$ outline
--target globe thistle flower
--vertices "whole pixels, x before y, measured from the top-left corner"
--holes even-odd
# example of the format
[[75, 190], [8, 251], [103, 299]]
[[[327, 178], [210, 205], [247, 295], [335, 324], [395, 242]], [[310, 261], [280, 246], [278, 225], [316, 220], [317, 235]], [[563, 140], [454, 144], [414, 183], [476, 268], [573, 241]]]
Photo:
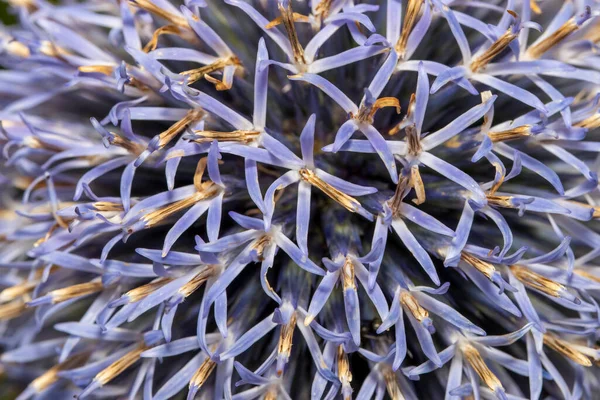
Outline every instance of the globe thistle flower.
[[65, 2], [8, 1], [9, 17], [0, 29], [0, 348], [1, 389], [6, 398], [251, 399], [438, 399], [594, 399], [599, 388], [600, 246], [597, 131], [600, 126], [600, 64], [598, 57], [600, 3], [594, 0], [492, 0], [391, 0], [369, 3], [347, 0], [137, 0]]

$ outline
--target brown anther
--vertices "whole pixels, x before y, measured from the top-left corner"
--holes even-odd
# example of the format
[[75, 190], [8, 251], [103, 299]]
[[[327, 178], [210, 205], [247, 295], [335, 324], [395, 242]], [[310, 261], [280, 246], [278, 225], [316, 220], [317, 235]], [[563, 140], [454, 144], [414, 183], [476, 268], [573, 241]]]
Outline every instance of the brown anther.
[[521, 265], [511, 265], [510, 269], [516, 278], [526, 286], [544, 293], [553, 297], [561, 297], [561, 294], [567, 289], [563, 285], [545, 277]]
[[501, 53], [509, 46], [512, 41], [518, 37], [518, 34], [513, 33], [510, 28], [502, 35], [487, 49], [480, 55], [473, 60], [470, 65], [470, 68], [472, 72], [476, 73], [488, 64], [497, 56]]
[[393, 128], [388, 131], [389, 136], [390, 135], [394, 135], [398, 133], [406, 126], [408, 120], [409, 121], [410, 121], [414, 112], [416, 99], [416, 94], [412, 93], [410, 98], [409, 103], [407, 110], [407, 112], [402, 121]]
[[[279, 337], [278, 346], [278, 354], [285, 357], [289, 357], [291, 353], [292, 344], [294, 331], [296, 326], [297, 317], [295, 311], [291, 317], [289, 322], [286, 324], [281, 326]], [[277, 371], [277, 375], [281, 375], [283, 371]]]
[[420, 174], [418, 165], [412, 165], [411, 168], [411, 172], [410, 185], [414, 188], [417, 198], [412, 200], [416, 205], [420, 205], [426, 201], [426, 196], [424, 184]]
[[102, 291], [104, 287], [101, 281], [97, 280], [79, 284], [78, 284], [63, 288], [54, 290], [48, 293], [51, 297], [53, 305], [54, 304], [60, 303], [71, 299], [88, 295]]
[[406, 139], [408, 150], [408, 154], [412, 156], [417, 156], [421, 153], [422, 149], [419, 134], [414, 123], [405, 128]]
[[0, 303], [8, 302], [30, 293], [40, 282], [37, 278], [32, 280], [28, 280], [22, 283], [12, 286], [0, 291]]
[[102, 74], [108, 76], [112, 76], [115, 67], [111, 65], [84, 65], [86, 66], [82, 66], [78, 67], [78, 71], [84, 73], [97, 73]]
[[200, 109], [194, 109], [187, 112], [186, 116], [172, 125], [166, 130], [162, 132], [159, 136], [159, 142], [158, 147], [161, 149], [173, 140], [176, 136], [190, 125], [196, 122], [202, 118], [206, 114]]
[[185, 28], [189, 28], [189, 25], [187, 21], [184, 17], [176, 15], [167, 11], [163, 8], [156, 5], [149, 0], [130, 0], [131, 4], [148, 12], [169, 22], [173, 25]]
[[24, 313], [27, 309], [27, 303], [29, 296], [26, 295], [24, 298], [17, 299], [11, 302], [1, 305], [0, 306], [0, 321], [5, 321], [13, 319], [18, 317]]
[[573, 271], [575, 272], [574, 273], [583, 277], [590, 280], [600, 283], [600, 276], [595, 275], [590, 273], [590, 272], [583, 270], [577, 269]]
[[513, 202], [512, 201], [513, 197], [511, 196], [497, 195], [488, 194], [486, 196], [488, 204], [494, 206], [504, 208], [514, 208]]
[[331, 5], [332, 7], [333, 1], [334, 0], [320, 0], [316, 7], [315, 8], [315, 15], [319, 16], [323, 19], [327, 18], [329, 16]]
[[574, 124], [575, 127], [579, 127], [584, 128], [590, 130], [600, 127], [600, 113], [595, 113], [595, 114], [585, 119]]
[[39, 239], [35, 242], [34, 241], [33, 247], [38, 247], [49, 239], [56, 229], [57, 229], [61, 226], [57, 223], [54, 223], [48, 230], [44, 236]]
[[259, 261], [262, 261], [265, 248], [269, 245], [270, 245], [272, 241], [272, 237], [269, 235], [265, 234], [256, 240], [253, 245], [253, 250], [255, 250], [257, 254]]
[[212, 83], [209, 79], [216, 79], [207, 75], [217, 71], [223, 70], [227, 66], [241, 66], [241, 62], [236, 56], [231, 56], [226, 58], [221, 58], [212, 63], [199, 68], [183, 71], [178, 74], [187, 77], [187, 85], [192, 84], [199, 80], [204, 78], [208, 80]]
[[544, 334], [543, 339], [544, 344], [559, 353], [576, 363], [583, 366], [588, 367], [592, 366], [591, 360], [584, 354], [579, 351], [572, 345], [568, 342], [557, 337], [553, 335], [548, 334]]
[[420, 10], [424, 0], [408, 0], [407, 10], [405, 15], [403, 24], [401, 34], [396, 44], [395, 49], [398, 54], [399, 54], [400, 58], [404, 58], [407, 43], [410, 34], [415, 24]]
[[358, 210], [360, 203], [355, 199], [330, 185], [317, 176], [312, 170], [306, 169], [299, 169], [300, 178], [321, 190], [325, 194], [345, 208], [349, 211], [354, 212]]
[[247, 144], [252, 142], [257, 139], [261, 132], [260, 131], [238, 130], [227, 132], [211, 131], [194, 131], [195, 134], [202, 136], [202, 137], [190, 140], [197, 143], [208, 143], [214, 140], [221, 142], [234, 142]]
[[488, 132], [488, 136], [493, 143], [503, 142], [517, 139], [525, 137], [531, 136], [531, 125], [525, 125], [507, 130], [501, 131], [492, 131]]
[[342, 281], [344, 290], [353, 289], [351, 290], [356, 290], [355, 273], [355, 269], [354, 264], [351, 258], [347, 256], [342, 267]]
[[429, 317], [428, 311], [421, 306], [418, 302], [416, 298], [409, 292], [403, 290], [400, 296], [400, 300], [401, 304], [405, 306], [411, 313], [416, 320], [420, 322]]
[[209, 357], [207, 357], [196, 371], [191, 379], [189, 383], [189, 387], [192, 388], [192, 387], [199, 388], [203, 386], [210, 376], [216, 366], [216, 362]]
[[149, 53], [157, 48], [158, 44], [159, 37], [163, 35], [180, 35], [183, 33], [181, 28], [176, 25], [167, 25], [160, 27], [154, 31], [151, 40], [144, 46], [143, 50], [145, 53]]
[[393, 216], [395, 217], [399, 216], [401, 204], [405, 194], [406, 189], [410, 186], [410, 179], [403, 175], [401, 175], [395, 190], [394, 196], [390, 200], [389, 205]]
[[342, 385], [347, 385], [349, 386], [352, 381], [352, 375], [348, 358], [347, 354], [345, 353], [342, 345], [339, 345], [337, 351], [337, 365], [338, 377]]
[[536, 0], [530, 0], [530, 7], [533, 12], [538, 15], [542, 13], [542, 11], [538, 4]]
[[28, 47], [24, 44], [16, 40], [12, 40], [7, 43], [5, 49], [10, 55], [22, 58], [26, 58], [30, 57], [31, 53]]
[[383, 374], [386, 386], [387, 392], [391, 400], [404, 400], [405, 398], [402, 393], [398, 384], [397, 378], [395, 372], [390, 368], [386, 368]]
[[367, 116], [367, 121], [373, 121], [375, 114], [379, 109], [387, 107], [392, 107], [396, 108], [396, 113], [400, 115], [401, 107], [398, 99], [393, 97], [384, 97], [376, 100]]
[[504, 182], [505, 178], [504, 170], [503, 169], [501, 164], [496, 162], [493, 163], [498, 175], [500, 176], [497, 181], [494, 182], [493, 186], [489, 189], [488, 194], [488, 196], [494, 196], [494, 195]]
[[121, 203], [108, 202], [104, 201], [99, 201], [101, 202], [96, 202], [92, 204], [96, 211], [103, 212], [112, 212], [123, 211], [123, 207]]
[[63, 48], [47, 40], [45, 40], [40, 43], [38, 50], [40, 53], [49, 57], [60, 58], [65, 55], [69, 55], [70, 52]]
[[58, 373], [63, 370], [69, 370], [83, 365], [90, 355], [89, 351], [83, 353], [75, 354], [64, 361], [54, 366], [38, 377], [31, 382], [31, 386], [39, 393], [60, 379]]
[[461, 254], [461, 260], [467, 263], [472, 266], [484, 275], [489, 279], [492, 279], [493, 274], [496, 272], [496, 268], [491, 264], [480, 259], [468, 253], [463, 251]]
[[[307, 23], [311, 22], [310, 21], [310, 17], [294, 12], [292, 14], [292, 18], [294, 22]], [[281, 16], [274, 19], [268, 23], [265, 27], [265, 29], [271, 29], [283, 23], [283, 16], [282, 18]]]
[[207, 265], [203, 270], [199, 272], [177, 291], [187, 298], [192, 294], [206, 282], [209, 278], [215, 274], [216, 266], [212, 265]]
[[287, 7], [284, 7], [280, 2], [278, 5], [279, 10], [281, 14], [282, 22], [284, 26], [288, 36], [292, 49], [294, 57], [295, 64], [306, 65], [306, 60], [304, 54], [304, 50], [302, 46], [299, 41], [296, 30], [294, 24], [294, 19], [290, 0], [287, 4]]
[[462, 347], [462, 351], [466, 359], [481, 379], [491, 391], [495, 392], [498, 388], [503, 388], [502, 384], [496, 376], [487, 366], [480, 354], [478, 350], [470, 344], [467, 344]]
[[129, 303], [133, 303], [137, 302], [141, 300], [147, 296], [173, 280], [173, 278], [158, 278], [149, 283], [143, 285], [130, 290], [123, 295], [128, 298]]
[[141, 154], [146, 148], [140, 143], [134, 142], [128, 139], [116, 134], [111, 132], [112, 134], [109, 140], [112, 145], [120, 147], [126, 150], [131, 154], [137, 156]]
[[579, 29], [579, 26], [576, 21], [575, 17], [572, 17], [554, 32], [546, 38], [540, 42], [529, 48], [527, 52], [527, 56], [531, 59], [535, 59], [539, 58], [549, 50], [558, 44], [562, 41], [572, 33]]
[[151, 347], [144, 344], [140, 344], [139, 346], [132, 350], [100, 372], [95, 376], [94, 381], [98, 382], [102, 385], [104, 385], [115, 379], [117, 377], [128, 368], [140, 359], [140, 354]]

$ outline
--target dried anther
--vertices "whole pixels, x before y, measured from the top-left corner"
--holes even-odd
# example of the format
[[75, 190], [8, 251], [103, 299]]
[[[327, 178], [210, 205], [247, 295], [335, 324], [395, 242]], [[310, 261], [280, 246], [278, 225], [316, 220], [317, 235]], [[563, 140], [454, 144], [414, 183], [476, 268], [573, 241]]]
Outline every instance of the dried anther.
[[409, 0], [408, 3], [401, 34], [395, 46], [395, 51], [399, 54], [401, 58], [404, 57], [405, 52], [408, 41], [409, 36], [416, 22], [418, 14], [423, 4], [423, 0]]
[[504, 389], [500, 381], [497, 377], [488, 367], [481, 356], [478, 350], [470, 344], [467, 344], [462, 347], [462, 351], [466, 359], [482, 381], [487, 385], [489, 389], [495, 392], [499, 389]]
[[351, 212], [357, 212], [360, 204], [357, 200], [335, 188], [317, 176], [312, 170], [306, 169], [300, 169], [299, 173], [302, 179], [307, 182], [316, 187], [332, 199]]
[[342, 278], [343, 286], [344, 290], [353, 289], [351, 290], [356, 290], [355, 274], [355, 269], [353, 261], [350, 257], [346, 257], [346, 258], [342, 267]]
[[176, 136], [190, 125], [198, 121], [203, 118], [205, 114], [202, 110], [198, 109], [193, 109], [188, 112], [185, 117], [175, 123], [170, 127], [159, 135], [159, 139], [158, 148], [161, 149], [173, 140]]
[[199, 68], [183, 71], [178, 74], [187, 77], [186, 83], [189, 85], [194, 83], [203, 78], [208, 80], [212, 78], [209, 74], [218, 71], [222, 70], [228, 66], [241, 66], [241, 62], [236, 56], [232, 56], [225, 58], [221, 58], [212, 63]]
[[564, 340], [560, 339], [553, 335], [548, 334], [544, 334], [543, 340], [544, 344], [559, 353], [576, 363], [583, 366], [588, 367], [592, 366], [591, 360], [584, 354], [579, 351], [572, 345], [568, 342]]
[[287, 7], [280, 3], [278, 5], [279, 10], [281, 14], [281, 21], [284, 26], [288, 36], [290, 44], [291, 44], [295, 63], [299, 65], [306, 65], [306, 60], [304, 54], [304, 50], [302, 46], [299, 41], [296, 30], [294, 24], [294, 14], [291, 7], [291, 2], [287, 2]]
[[527, 52], [527, 56], [532, 59], [536, 59], [541, 57], [543, 55], [549, 50], [561, 42], [568, 36], [572, 33], [579, 29], [580, 26], [577, 22], [577, 17], [572, 17], [554, 32], [546, 38], [540, 42], [529, 48]]
[[[568, 293], [565, 286], [559, 283], [545, 277], [521, 265], [512, 265], [510, 269], [517, 279], [522, 282], [525, 286], [539, 291], [553, 297], [564, 297]], [[573, 298], [574, 303], [580, 303], [580, 299]]]
[[416, 320], [420, 322], [429, 317], [429, 312], [420, 305], [417, 300], [412, 294], [407, 291], [402, 291], [400, 298], [400, 303], [408, 309]]
[[216, 366], [216, 362], [209, 357], [207, 357], [194, 374], [189, 383], [190, 388], [192, 387], [199, 388], [203, 386], [210, 376]]
[[221, 142], [234, 142], [248, 144], [254, 141], [260, 136], [261, 132], [259, 131], [241, 130], [237, 130], [229, 132], [209, 131], [205, 130], [201, 131], [198, 130], [193, 132], [200, 137], [193, 137], [190, 141], [198, 143], [208, 143], [214, 140]]
[[498, 38], [492, 45], [479, 56], [472, 61], [470, 65], [471, 72], [477, 72], [488, 64], [497, 56], [501, 53], [509, 46], [512, 41], [518, 37], [518, 34], [513, 32], [510, 28], [505, 33]]
[[513, 140], [525, 137], [531, 136], [531, 125], [524, 125], [512, 129], [501, 131], [491, 131], [487, 133], [488, 136], [493, 143], [502, 142]]
[[[294, 331], [296, 326], [297, 317], [295, 311], [290, 318], [289, 322], [281, 326], [277, 350], [278, 354], [282, 356], [286, 359], [288, 359], [291, 353], [292, 344]], [[281, 377], [283, 370], [278, 368], [277, 373]]]
[[497, 270], [493, 265], [474, 256], [466, 252], [461, 252], [461, 260], [464, 261], [475, 268], [489, 279], [492, 280]]

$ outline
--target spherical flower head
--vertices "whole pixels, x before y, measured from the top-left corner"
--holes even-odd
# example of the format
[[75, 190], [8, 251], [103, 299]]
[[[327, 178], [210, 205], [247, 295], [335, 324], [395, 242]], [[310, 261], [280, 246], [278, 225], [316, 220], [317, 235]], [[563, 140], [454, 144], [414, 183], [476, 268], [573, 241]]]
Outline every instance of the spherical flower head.
[[349, 0], [120, 0], [115, 2], [15, 0], [6, 3], [10, 14], [0, 27], [0, 366], [7, 379], [0, 381], [0, 392], [18, 400], [39, 398], [220, 399], [327, 399], [592, 398], [599, 389], [600, 213], [598, 185], [600, 73], [598, 58], [600, 4], [592, 0], [500, 0], [496, 1], [386, 0], [375, 4]]

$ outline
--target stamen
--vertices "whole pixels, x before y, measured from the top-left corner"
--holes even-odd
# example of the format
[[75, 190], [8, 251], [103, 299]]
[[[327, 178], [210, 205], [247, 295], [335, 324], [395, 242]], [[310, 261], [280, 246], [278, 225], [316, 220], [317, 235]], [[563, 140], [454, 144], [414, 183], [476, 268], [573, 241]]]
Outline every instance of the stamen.
[[418, 165], [412, 165], [411, 168], [411, 179], [410, 177], [411, 186], [414, 188], [417, 199], [413, 199], [413, 202], [417, 205], [424, 203], [426, 199], [425, 188], [420, 174]]
[[344, 290], [351, 289], [356, 290], [355, 274], [355, 270], [353, 262], [350, 257], [346, 257], [344, 264], [342, 268], [342, 278], [343, 286]]
[[[209, 187], [202, 191], [199, 191], [192, 195], [184, 199], [177, 201], [143, 216], [141, 220], [145, 222], [145, 227], [148, 228], [152, 227], [160, 223], [172, 215], [178, 212], [188, 208], [200, 201], [208, 199], [216, 195], [219, 190], [217, 185], [210, 182]], [[209, 183], [208, 181], [203, 184]]]
[[391, 198], [389, 203], [392, 213], [394, 217], [398, 216], [400, 212], [400, 207], [406, 190], [409, 186], [410, 181], [408, 177], [402, 175], [399, 180], [393, 197]]
[[408, 308], [412, 315], [420, 322], [429, 317], [429, 312], [420, 305], [417, 300], [412, 294], [407, 291], [402, 291], [400, 298], [401, 304]]
[[408, 154], [412, 156], [417, 156], [421, 153], [422, 149], [418, 132], [415, 125], [413, 124], [406, 127], [405, 129], [407, 146], [408, 146]]
[[402, 59], [404, 57], [407, 43], [410, 34], [416, 22], [423, 0], [409, 0], [408, 2], [407, 9], [402, 29], [401, 35], [398, 40], [395, 47], [396, 51]]
[[531, 136], [531, 125], [525, 125], [508, 130], [492, 132], [494, 131], [488, 132], [488, 136], [493, 143], [495, 143], [513, 140], [525, 137]]
[[123, 295], [123, 297], [127, 298], [129, 303], [133, 303], [137, 302], [141, 300], [150, 294], [154, 292], [173, 280], [173, 278], [159, 278], [144, 285], [135, 288], [130, 290]]
[[394, 371], [390, 368], [386, 368], [385, 372], [383, 373], [386, 386], [388, 394], [391, 400], [404, 400], [405, 398], [402, 393], [398, 384], [396, 375]]
[[[306, 23], [310, 23], [310, 17], [294, 12], [292, 14], [292, 18], [294, 22]], [[281, 16], [274, 19], [268, 23], [265, 27], [265, 29], [271, 29], [283, 23], [283, 16], [282, 18]]]
[[89, 352], [75, 354], [66, 360], [54, 366], [32, 381], [31, 385], [37, 393], [39, 393], [60, 379], [58, 373], [63, 370], [69, 370], [81, 366], [89, 358], [90, 354]]
[[71, 299], [88, 295], [102, 291], [104, 288], [102, 282], [98, 280], [99, 281], [92, 281], [71, 286], [51, 291], [48, 294], [51, 298], [53, 304], [60, 303]]
[[375, 114], [379, 109], [387, 107], [396, 107], [396, 113], [400, 115], [401, 107], [398, 99], [393, 97], [384, 97], [376, 100], [372, 107], [368, 115], [368, 120], [373, 121]]
[[188, 77], [187, 84], [192, 84], [204, 78], [208, 80], [213, 77], [206, 75], [223, 69], [227, 66], [240, 66], [241, 64], [240, 60], [234, 56], [229, 56], [231, 57], [219, 59], [212, 63], [196, 69], [188, 70], [184, 71], [178, 74], [180, 75]]
[[538, 4], [536, 0], [530, 0], [530, 7], [533, 12], [538, 15], [542, 13], [542, 11]]
[[48, 230], [44, 236], [36, 241], [33, 245], [33, 247], [38, 247], [49, 239], [54, 231], [60, 227], [59, 223], [54, 223]]
[[183, 33], [181, 29], [176, 25], [166, 25], [161, 27], [160, 27], [154, 31], [151, 40], [144, 46], [143, 51], [146, 53], [150, 52], [156, 49], [158, 44], [158, 40], [160, 36], [165, 35], [182, 35]]
[[501, 196], [489, 194], [486, 196], [488, 204], [491, 205], [504, 208], [514, 208], [513, 202], [512, 201], [513, 197], [511, 196]]
[[12, 40], [6, 45], [5, 49], [8, 53], [12, 55], [17, 57], [26, 58], [30, 57], [31, 53], [28, 47], [24, 44], [16, 40]]
[[209, 131], [194, 131], [194, 133], [203, 137], [199, 138], [195, 138], [190, 140], [190, 141], [198, 143], [207, 143], [216, 140], [220, 142], [235, 142], [247, 144], [252, 142], [260, 135], [261, 131], [239, 130], [229, 132]]
[[578, 270], [574, 270], [574, 273], [583, 277], [599, 283], [600, 283], [600, 276], [594, 275], [584, 270], [580, 270], [576, 269]]
[[117, 203], [102, 201], [98, 202], [96, 202], [91, 205], [98, 211], [101, 212], [106, 212], [123, 211], [123, 207], [121, 203]]
[[494, 392], [498, 389], [503, 387], [500, 381], [490, 369], [486, 365], [478, 350], [470, 344], [467, 344], [463, 346], [462, 350], [465, 357], [471, 366], [475, 371], [483, 382], [488, 386], [488, 388]]
[[193, 387], [198, 388], [202, 387], [208, 379], [216, 366], [216, 362], [209, 357], [208, 356], [194, 374], [192, 378], [189, 383], [189, 388]]
[[357, 212], [361, 204], [357, 200], [335, 188], [321, 179], [311, 170], [303, 168], [298, 171], [303, 180], [311, 184], [321, 190], [325, 194], [351, 212]]
[[461, 260], [464, 261], [475, 268], [489, 279], [492, 280], [493, 275], [496, 271], [496, 269], [493, 265], [489, 263], [479, 259], [468, 253], [463, 251], [461, 254]]
[[389, 135], [394, 135], [401, 131], [402, 130], [412, 118], [412, 114], [413, 114], [415, 110], [416, 100], [416, 94], [412, 92], [409, 102], [406, 115], [404, 116], [403, 120], [388, 132]]
[[347, 354], [345, 353], [342, 345], [339, 345], [337, 352], [337, 365], [338, 377], [343, 386], [350, 386], [352, 379], [352, 375]]
[[29, 280], [19, 284], [9, 287], [5, 289], [0, 292], [0, 303], [4, 303], [18, 298], [31, 292], [40, 282], [40, 281], [36, 279], [34, 280]]
[[[293, 335], [295, 329], [297, 317], [295, 311], [291, 317], [289, 322], [286, 324], [281, 326], [278, 345], [278, 354], [283, 355], [286, 359], [290, 357], [292, 345]], [[277, 375], [282, 376], [283, 370], [277, 369]]]
[[263, 235], [253, 243], [253, 250], [255, 250], [257, 254], [259, 261], [263, 261], [263, 257], [264, 249], [271, 243], [272, 239], [270, 235]]
[[5, 321], [13, 319], [18, 317], [24, 313], [28, 309], [27, 305], [28, 295], [23, 299], [18, 299], [6, 304], [0, 306], [0, 321]]
[[576, 363], [583, 366], [588, 367], [592, 366], [592, 362], [588, 357], [576, 349], [568, 342], [564, 340], [560, 339], [553, 335], [548, 334], [544, 334], [543, 340], [544, 344], [559, 353]]
[[110, 365], [95, 376], [94, 381], [99, 382], [102, 386], [108, 383], [114, 379], [137, 361], [140, 357], [141, 353], [150, 348], [151, 347], [144, 344], [140, 344], [137, 348], [127, 353], [121, 358]]
[[321, 0], [317, 5], [315, 8], [315, 15], [319, 16], [323, 19], [327, 18], [330, 12], [330, 9], [333, 3], [333, 0]]
[[[479, 56], [474, 59], [470, 64], [470, 68], [473, 73], [477, 72], [491, 62], [492, 60], [506, 49], [512, 41], [518, 37], [518, 34], [514, 33], [511, 29], [509, 29], [501, 36], [486, 50]], [[511, 15], [515, 16], [514, 12], [508, 10]]]
[[199, 120], [204, 116], [204, 112], [200, 109], [193, 109], [188, 112], [185, 117], [175, 123], [170, 127], [159, 135], [159, 141], [158, 148], [161, 149], [173, 140], [179, 133], [185, 129], [190, 125], [195, 122]]
[[562, 41], [568, 36], [572, 33], [579, 29], [579, 25], [575, 17], [571, 18], [553, 33], [539, 43], [529, 48], [527, 52], [527, 56], [532, 59], [536, 59], [540, 57], [549, 50], [558, 44]]
[[189, 24], [185, 18], [171, 13], [160, 7], [148, 0], [130, 0], [131, 4], [167, 21], [174, 25], [185, 28], [189, 28]]
[[264, 400], [277, 400], [278, 391], [276, 386], [271, 386], [265, 395]]
[[561, 298], [566, 291], [565, 286], [534, 272], [526, 267], [518, 265], [511, 265], [510, 269], [517, 279], [523, 283], [527, 287], [537, 290], [553, 297]]
[[49, 57], [60, 58], [64, 55], [72, 54], [65, 49], [49, 41], [45, 40], [40, 43], [38, 50], [40, 53]]
[[497, 175], [501, 176], [494, 182], [493, 186], [489, 189], [488, 194], [488, 196], [493, 196], [504, 182], [505, 178], [504, 172], [502, 167], [500, 163], [495, 162], [491, 164], [493, 164], [495, 168], [497, 173]]
[[109, 143], [112, 145], [120, 147], [126, 150], [131, 154], [137, 156], [142, 153], [146, 149], [139, 143], [134, 142], [110, 131], [111, 135], [108, 139]]
[[588, 129], [589, 130], [595, 129], [599, 127], [600, 127], [600, 113], [595, 113], [595, 114], [575, 124], [574, 126]]
[[177, 291], [187, 298], [192, 294], [212, 276], [214, 275], [216, 267], [213, 265], [209, 265], [198, 273]]
[[302, 46], [299, 41], [296, 30], [294, 25], [294, 21], [293, 12], [291, 6], [291, 1], [287, 1], [287, 7], [285, 7], [280, 2], [278, 5], [279, 10], [281, 14], [282, 22], [284, 26], [288, 36], [293, 52], [295, 63], [303, 65], [306, 64], [306, 60], [304, 56], [304, 50]]
[[78, 67], [78, 71], [82, 72], [83, 73], [98, 73], [103, 74], [108, 76], [112, 76], [115, 67], [110, 65], [85, 65], [87, 66], [82, 66]]

